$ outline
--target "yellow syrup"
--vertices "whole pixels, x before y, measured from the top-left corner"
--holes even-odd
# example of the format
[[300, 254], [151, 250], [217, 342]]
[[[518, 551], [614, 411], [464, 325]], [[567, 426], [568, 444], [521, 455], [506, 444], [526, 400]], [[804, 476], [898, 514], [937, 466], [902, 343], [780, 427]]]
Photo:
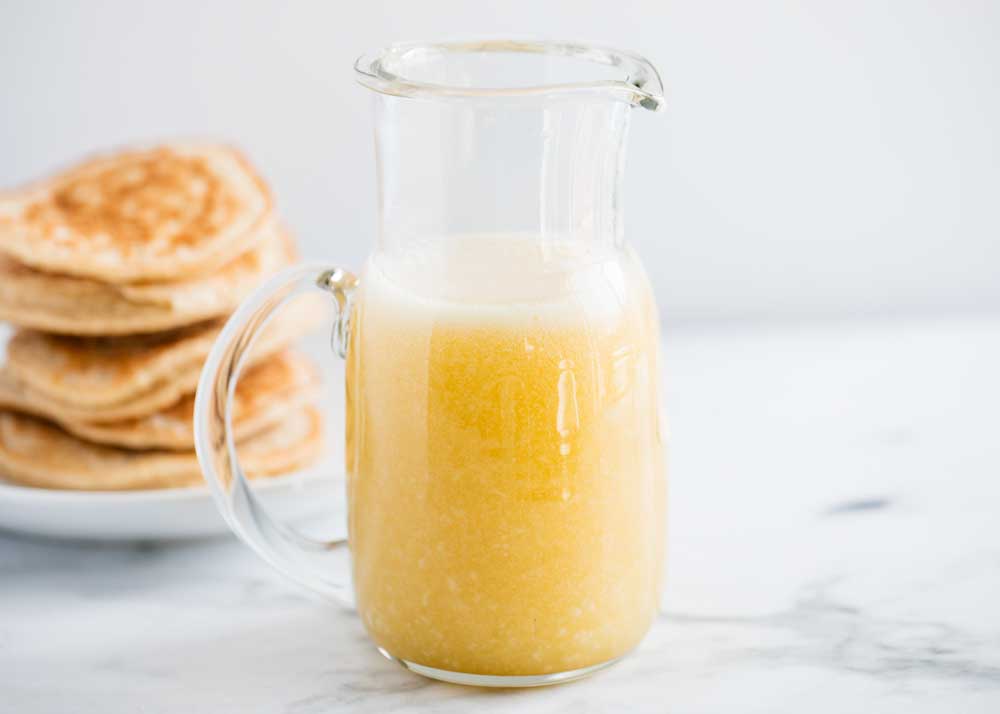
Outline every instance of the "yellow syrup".
[[646, 277], [628, 249], [587, 250], [576, 246], [510, 236], [427, 245], [405, 256], [374, 255], [365, 271], [355, 309], [348, 362], [348, 483], [350, 540], [358, 610], [371, 637], [392, 656], [425, 666], [470, 674], [531, 675], [570, 671], [616, 659], [637, 645], [657, 614], [663, 567], [666, 489], [658, 396], [658, 319]]

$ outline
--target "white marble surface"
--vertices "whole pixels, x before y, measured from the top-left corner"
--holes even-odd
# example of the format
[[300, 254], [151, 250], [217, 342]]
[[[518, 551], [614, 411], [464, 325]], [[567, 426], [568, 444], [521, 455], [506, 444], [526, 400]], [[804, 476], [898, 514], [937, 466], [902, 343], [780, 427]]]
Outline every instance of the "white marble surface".
[[316, 601], [283, 581], [232, 539], [176, 544], [101, 545], [45, 542], [14, 536], [0, 536], [0, 710], [15, 712], [461, 712], [467, 711], [578, 712], [998, 712], [1000, 703], [1000, 320], [967, 320], [672, 330], [666, 355], [672, 454], [671, 537], [667, 610], [638, 651], [622, 663], [586, 681], [540, 690], [486, 691], [431, 682], [405, 672], [376, 654], [353, 615]]

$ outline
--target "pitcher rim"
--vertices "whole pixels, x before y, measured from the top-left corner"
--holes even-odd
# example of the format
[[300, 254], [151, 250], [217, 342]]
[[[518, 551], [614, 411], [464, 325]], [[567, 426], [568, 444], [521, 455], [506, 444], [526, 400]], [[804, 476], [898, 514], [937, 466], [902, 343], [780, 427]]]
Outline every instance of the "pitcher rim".
[[[580, 93], [606, 94], [608, 98], [655, 111], [662, 109], [664, 104], [663, 87], [659, 73], [649, 61], [637, 54], [604, 46], [573, 42], [501, 39], [442, 42], [403, 42], [391, 44], [360, 56], [354, 64], [357, 79], [360, 84], [377, 92], [394, 96], [433, 99], [495, 99]], [[512, 87], [481, 87], [431, 83], [398, 75], [385, 68], [385, 60], [390, 57], [400, 58], [406, 54], [421, 50], [460, 53], [511, 53], [556, 55], [619, 68], [625, 73], [622, 78], [576, 82], [540, 84]]]

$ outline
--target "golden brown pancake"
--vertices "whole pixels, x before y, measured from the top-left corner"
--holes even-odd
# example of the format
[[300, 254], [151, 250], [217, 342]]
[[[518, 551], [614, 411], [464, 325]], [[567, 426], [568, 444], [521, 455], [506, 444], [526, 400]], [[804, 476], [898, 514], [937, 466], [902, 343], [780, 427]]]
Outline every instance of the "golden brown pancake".
[[[250, 367], [240, 379], [234, 396], [233, 413], [234, 439], [241, 441], [271, 426], [316, 398], [320, 382], [318, 370], [304, 355], [291, 351], [285, 351]], [[194, 394], [189, 394], [171, 406], [144, 417], [101, 423], [66, 420], [65, 415], [46, 411], [42, 402], [30, 398], [0, 376], [0, 407], [11, 409], [50, 419], [67, 431], [89, 441], [134, 449], [151, 449], [190, 450], [194, 448], [193, 430]]]
[[270, 216], [273, 203], [265, 184], [239, 152], [223, 145], [178, 143], [137, 150], [127, 150], [92, 158], [38, 183], [0, 195], [0, 252], [8, 253], [19, 262], [43, 271], [91, 278], [105, 282], [175, 281], [206, 273], [233, 260], [251, 247], [261, 227]]
[[[221, 320], [166, 333], [112, 338], [73, 338], [26, 330], [17, 331], [7, 345], [7, 364], [0, 372], [0, 394], [7, 393], [17, 390], [19, 401], [26, 399], [34, 403], [36, 411], [64, 421], [83, 422], [111, 421], [148, 415], [176, 403], [181, 397], [194, 391], [204, 362], [223, 324]], [[306, 332], [315, 323], [317, 303], [304, 301], [292, 305], [266, 327], [251, 353], [251, 361], [259, 360], [279, 350]]]
[[[129, 490], [180, 487], [203, 483], [200, 467], [194, 452], [150, 451], [134, 451], [93, 444], [79, 439], [44, 421], [12, 411], [0, 411], [0, 476], [12, 482], [41, 488], [83, 490]], [[310, 406], [296, 412], [273, 427], [245, 441], [239, 448], [240, 461], [250, 477], [271, 476], [296, 470], [314, 461], [321, 454], [322, 424], [319, 412]]]
[[166, 383], [184, 381], [181, 393], [190, 391], [197, 384], [180, 378], [186, 372], [198, 371], [223, 325], [222, 320], [171, 332], [111, 339], [62, 337], [32, 330], [21, 330], [15, 333], [8, 344], [6, 371], [33, 392], [59, 403], [82, 408], [110, 408], [136, 399]]
[[91, 279], [41, 272], [0, 254], [0, 318], [20, 326], [69, 335], [102, 335], [107, 336], [155, 332], [192, 324], [227, 314], [236, 308], [242, 299], [265, 278], [290, 264], [295, 258], [291, 237], [269, 222], [261, 239], [247, 252], [210, 274], [183, 281], [117, 285], [99, 282]]

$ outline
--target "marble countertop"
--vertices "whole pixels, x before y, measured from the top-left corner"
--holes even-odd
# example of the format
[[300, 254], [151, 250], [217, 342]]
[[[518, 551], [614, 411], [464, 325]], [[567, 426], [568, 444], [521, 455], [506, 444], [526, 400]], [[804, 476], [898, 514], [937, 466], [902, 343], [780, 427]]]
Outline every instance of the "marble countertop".
[[200, 542], [118, 545], [48, 542], [15, 535], [0, 536], [0, 710], [15, 712], [424, 712], [687, 712], [997, 712], [1000, 704], [1000, 319], [949, 320], [742, 327], [683, 327], [668, 331], [666, 358], [671, 470], [670, 541], [666, 610], [638, 651], [620, 664], [582, 682], [535, 690], [479, 690], [432, 682], [406, 672], [376, 654], [354, 615], [296, 590], [230, 537]]

